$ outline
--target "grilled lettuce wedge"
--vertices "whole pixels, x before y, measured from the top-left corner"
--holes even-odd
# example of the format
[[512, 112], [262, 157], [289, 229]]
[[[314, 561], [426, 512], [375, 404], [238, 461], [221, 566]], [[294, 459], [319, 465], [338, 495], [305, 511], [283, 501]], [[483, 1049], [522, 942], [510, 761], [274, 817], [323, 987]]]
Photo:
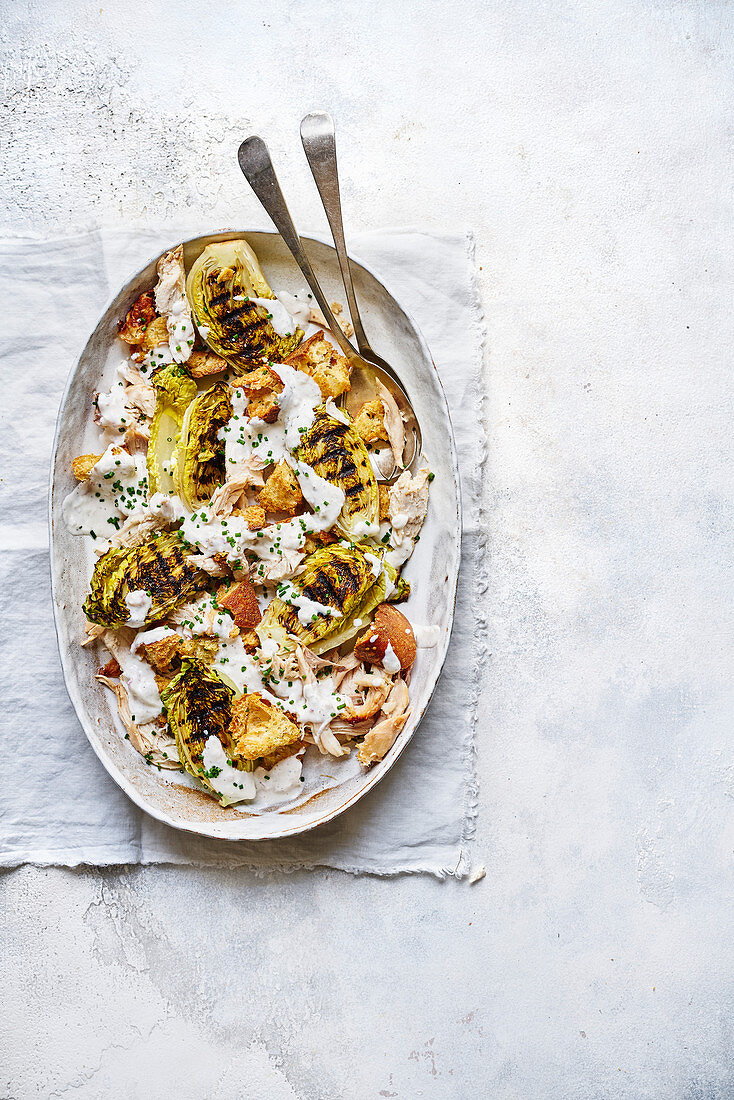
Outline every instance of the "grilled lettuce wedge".
[[200, 332], [211, 349], [229, 362], [236, 374], [246, 373], [264, 360], [281, 363], [297, 346], [303, 337], [303, 331], [297, 328], [289, 336], [280, 336], [270, 322], [267, 308], [251, 299], [273, 299], [274, 295], [261, 269], [255, 253], [243, 239], [212, 243], [201, 254], [192, 266], [187, 279], [186, 289], [190, 306]]
[[225, 480], [224, 444], [218, 437], [218, 433], [228, 422], [233, 414], [229, 385], [220, 381], [197, 395], [188, 406], [184, 415], [177, 446], [174, 479], [175, 490], [187, 508], [194, 511], [199, 504], [210, 499], [213, 493]]
[[151, 380], [156, 392], [156, 408], [151, 425], [151, 431], [147, 459], [149, 494], [160, 493], [170, 495], [175, 491], [173, 471], [177, 440], [187, 408], [198, 394], [197, 385], [181, 365], [173, 363], [158, 369], [152, 376]]
[[336, 525], [338, 530], [349, 539], [358, 539], [366, 535], [379, 532], [379, 490], [365, 444], [352, 428], [326, 413], [324, 407], [318, 407], [312, 426], [303, 434], [295, 453], [297, 458], [313, 468], [318, 475], [341, 489], [345, 496], [345, 502]]
[[160, 534], [143, 545], [129, 548], [112, 548], [97, 561], [91, 578], [90, 593], [83, 605], [84, 613], [91, 622], [108, 627], [124, 626], [131, 615], [124, 599], [130, 592], [144, 590], [151, 598], [151, 606], [145, 618], [146, 623], [154, 621], [190, 600], [209, 578], [188, 561], [191, 551], [176, 532]]
[[268, 606], [258, 629], [269, 635], [279, 626], [318, 654], [341, 644], [354, 636], [377, 605], [384, 601], [387, 582], [384, 574], [391, 575], [391, 566], [385, 566], [376, 579], [374, 569], [375, 548], [362, 548], [356, 545], [331, 544], [312, 553], [304, 560], [302, 572], [293, 580], [279, 586], [276, 591], [293, 595], [296, 600], [300, 594], [317, 604], [331, 608], [338, 614], [332, 615], [327, 612], [315, 613], [306, 627], [299, 620], [297, 605], [277, 597]]
[[229, 731], [232, 719], [232, 703], [235, 693], [220, 677], [201, 660], [186, 657], [182, 662], [180, 670], [162, 692], [162, 699], [167, 711], [169, 729], [175, 739], [180, 761], [185, 770], [200, 781], [207, 790], [224, 805], [230, 804], [211, 784], [212, 775], [206, 772], [203, 756], [207, 740], [214, 735], [220, 742], [231, 765], [245, 771], [252, 770], [253, 764], [231, 761], [232, 741]]

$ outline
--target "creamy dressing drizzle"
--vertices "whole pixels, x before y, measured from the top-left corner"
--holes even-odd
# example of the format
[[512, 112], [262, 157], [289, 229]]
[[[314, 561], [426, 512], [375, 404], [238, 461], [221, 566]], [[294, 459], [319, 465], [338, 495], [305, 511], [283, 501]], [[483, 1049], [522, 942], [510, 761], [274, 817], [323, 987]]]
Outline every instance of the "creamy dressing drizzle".
[[232, 766], [219, 739], [213, 735], [208, 737], [204, 747], [202, 758], [208, 781], [214, 790], [230, 803], [234, 803], [253, 799], [258, 792], [252, 772], [240, 771]]
[[139, 589], [128, 592], [123, 599], [129, 612], [126, 625], [134, 629], [138, 629], [144, 625], [152, 605], [152, 600], [149, 594], [143, 589]]
[[117, 646], [115, 654], [121, 670], [121, 682], [127, 691], [131, 718], [138, 724], [144, 724], [159, 716], [162, 711], [162, 703], [152, 667], [125, 646]]
[[394, 674], [400, 671], [402, 666], [389, 641], [388, 643], [382, 661], [382, 665], [387, 673]]
[[284, 364], [278, 364], [271, 367], [284, 384], [283, 391], [278, 395], [279, 413], [276, 423], [270, 424], [258, 418], [249, 419], [246, 412], [249, 399], [242, 389], [233, 386], [232, 395], [233, 415], [228, 424], [219, 431], [219, 439], [225, 441], [225, 465], [228, 470], [254, 453], [266, 463], [277, 462], [298, 446], [302, 434], [313, 424], [316, 409], [323, 401], [318, 384], [304, 372], [296, 370]]
[[243, 518], [231, 515], [223, 518], [215, 517], [209, 508], [204, 507], [185, 517], [181, 530], [185, 540], [208, 556], [222, 553], [230, 563], [242, 562], [246, 550], [264, 562], [272, 562], [283, 556], [284, 552], [301, 550], [308, 534], [326, 530], [333, 526], [344, 504], [344, 492], [322, 478], [304, 463], [297, 462], [295, 471], [304, 497], [314, 510], [289, 520], [272, 524], [258, 531], [251, 531]]
[[298, 609], [298, 620], [304, 627], [309, 626], [319, 618], [320, 614], [336, 618], [341, 618], [343, 614], [330, 606], [311, 599], [297, 589], [287, 581], [283, 581], [278, 584], [276, 591], [278, 598]]
[[123, 519], [134, 512], [142, 512], [145, 508], [148, 490], [146, 459], [144, 454], [130, 455], [127, 451], [111, 443], [92, 470], [88, 479], [77, 486], [66, 497], [62, 506], [62, 513], [66, 526], [73, 535], [92, 534], [106, 536], [111, 536], [110, 526], [118, 530]]
[[310, 725], [317, 736], [346, 706], [346, 700], [338, 692], [332, 675], [325, 676], [311, 683], [298, 679], [291, 680], [268, 676], [267, 685], [263, 678], [263, 671], [267, 674], [270, 667], [268, 659], [277, 649], [277, 643], [263, 644], [259, 663], [245, 649], [240, 638], [221, 644], [214, 664], [242, 694], [257, 692], [270, 702], [294, 716], [300, 725]]

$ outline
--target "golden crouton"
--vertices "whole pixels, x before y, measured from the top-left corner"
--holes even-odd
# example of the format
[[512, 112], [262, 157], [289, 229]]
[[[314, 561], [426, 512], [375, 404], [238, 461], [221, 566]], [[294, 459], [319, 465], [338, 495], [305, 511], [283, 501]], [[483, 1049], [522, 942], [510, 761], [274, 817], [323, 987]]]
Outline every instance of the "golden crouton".
[[320, 333], [316, 334], [303, 343], [285, 361], [287, 365], [307, 373], [317, 382], [324, 398], [336, 397], [350, 389], [350, 373], [351, 367], [348, 360], [336, 350], [330, 342]]
[[299, 741], [282, 747], [262, 758], [261, 766], [267, 771], [270, 771], [276, 764], [287, 758], [296, 754], [305, 747], [305, 742]]
[[379, 499], [379, 520], [382, 522], [389, 519], [389, 509], [390, 507], [389, 492], [388, 486], [382, 483], [378, 483]]
[[187, 657], [193, 658], [202, 661], [208, 665], [212, 663], [217, 654], [219, 647], [219, 640], [196, 636], [190, 639], [179, 639], [179, 647], [178, 652], [180, 658]]
[[257, 502], [268, 512], [281, 512], [292, 515], [302, 500], [302, 493], [295, 474], [287, 462], [283, 459], [277, 465], [266, 481], [264, 487], [257, 495]]
[[88, 480], [93, 468], [103, 455], [85, 454], [75, 458], [72, 463], [72, 470], [75, 477], [80, 482]]
[[384, 423], [382, 404], [378, 399], [364, 403], [353, 423], [353, 428], [366, 444], [381, 440], [389, 440]]
[[268, 366], [262, 365], [246, 373], [238, 383], [251, 397], [261, 392], [268, 391], [279, 393], [283, 390], [283, 381]]
[[278, 708], [265, 699], [258, 693], [251, 693], [233, 698], [231, 706], [232, 716], [229, 731], [232, 741], [234, 755], [246, 760], [255, 760], [272, 753], [280, 748], [301, 740], [301, 733], [298, 727]]
[[228, 369], [228, 365], [226, 361], [213, 353], [204, 351], [194, 351], [186, 362], [185, 367], [189, 374], [194, 378], [201, 378], [220, 373]]
[[266, 524], [266, 516], [265, 509], [258, 505], [251, 505], [241, 511], [241, 515], [245, 518], [249, 530], [254, 531], [262, 529]]
[[142, 342], [142, 347], [144, 351], [149, 351], [160, 345], [168, 342], [169, 336], [167, 325], [165, 317], [157, 317], [151, 321], [145, 330]]
[[247, 409], [247, 414], [250, 419], [257, 418], [269, 423], [275, 423], [279, 414], [279, 406], [277, 394], [267, 391], [263, 391], [255, 396], [249, 403]]
[[137, 648], [155, 671], [161, 674], [169, 673], [171, 669], [171, 662], [179, 651], [181, 640], [178, 634], [174, 633], [151, 643], [141, 645]]
[[244, 648], [247, 653], [254, 653], [260, 646], [260, 638], [254, 630], [249, 631], [241, 631], [240, 636], [239, 636]]
[[261, 615], [258, 600], [253, 586], [248, 578], [226, 588], [222, 587], [217, 593], [217, 602], [219, 606], [230, 611], [239, 630], [249, 631], [260, 623]]
[[121, 339], [132, 346], [142, 343], [146, 331], [151, 322], [155, 319], [156, 315], [154, 296], [152, 290], [141, 294], [128, 312], [124, 321], [119, 324], [118, 333]]

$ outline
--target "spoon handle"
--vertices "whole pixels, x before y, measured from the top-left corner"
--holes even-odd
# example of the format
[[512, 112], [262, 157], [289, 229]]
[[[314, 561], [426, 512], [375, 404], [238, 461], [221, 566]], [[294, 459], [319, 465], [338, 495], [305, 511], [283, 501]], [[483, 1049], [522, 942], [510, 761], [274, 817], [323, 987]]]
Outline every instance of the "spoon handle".
[[238, 152], [238, 159], [241, 170], [299, 266], [321, 310], [330, 329], [347, 358], [354, 360], [356, 353], [333, 314], [317, 280], [287, 207], [265, 142], [259, 136], [252, 136], [242, 142]]
[[335, 244], [356, 341], [361, 353], [372, 353], [364, 331], [354, 291], [349, 258], [346, 248], [343, 225], [338, 175], [334, 121], [327, 112], [313, 112], [304, 117], [301, 123], [301, 135], [304, 151], [318, 189]]

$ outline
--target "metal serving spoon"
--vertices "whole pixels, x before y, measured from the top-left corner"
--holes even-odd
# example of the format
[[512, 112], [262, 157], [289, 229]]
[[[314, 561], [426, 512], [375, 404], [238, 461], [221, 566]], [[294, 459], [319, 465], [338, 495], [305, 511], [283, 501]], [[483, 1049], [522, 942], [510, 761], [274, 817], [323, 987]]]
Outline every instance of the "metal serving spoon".
[[[363, 339], [367, 354], [358, 354], [345, 335], [320, 287], [284, 200], [267, 147], [261, 137], [253, 136], [242, 142], [237, 155], [240, 168], [299, 266], [340, 348], [352, 366], [350, 401], [353, 412], [365, 401], [375, 398], [374, 381], [375, 377], [386, 387], [395, 400], [405, 425], [405, 444], [402, 464], [393, 464], [392, 471], [385, 470], [385, 481], [392, 482], [419, 457], [421, 446], [421, 432], [410, 401], [394, 369], [371, 351], [365, 337], [356, 303], [347, 260], [345, 288], [358, 342]], [[342, 274], [345, 270], [340, 249], [345, 250], [343, 233], [334, 236]], [[340, 216], [337, 229], [342, 227]], [[331, 226], [331, 218], [327, 209], [327, 215]]]

